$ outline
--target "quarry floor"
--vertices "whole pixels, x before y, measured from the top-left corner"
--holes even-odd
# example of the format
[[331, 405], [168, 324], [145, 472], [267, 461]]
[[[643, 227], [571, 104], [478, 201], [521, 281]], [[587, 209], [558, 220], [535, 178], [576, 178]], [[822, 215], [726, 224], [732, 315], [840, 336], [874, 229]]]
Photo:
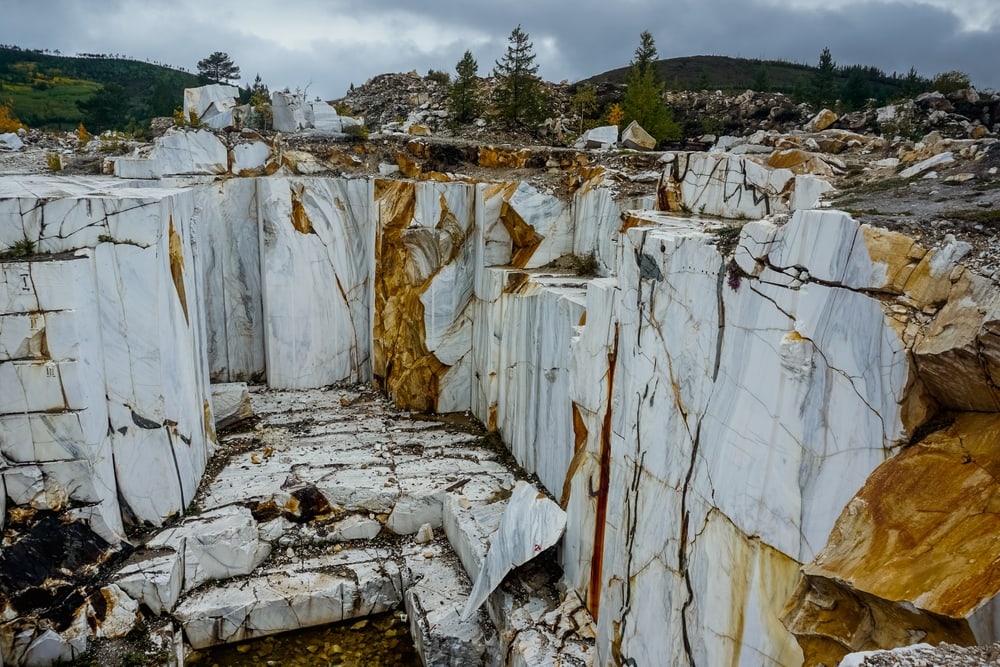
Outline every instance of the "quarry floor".
[[[175, 652], [183, 631], [185, 637], [211, 635], [213, 620], [245, 602], [245, 590], [274, 591], [275, 577], [310, 582], [310, 577], [355, 569], [356, 603], [344, 618], [350, 622], [391, 609], [402, 618], [410, 617], [410, 632], [427, 665], [443, 663], [462, 651], [479, 652], [483, 660], [495, 653], [498, 634], [509, 633], [557, 655], [580, 656], [580, 665], [593, 642], [588, 631], [561, 632], [559, 638], [536, 639], [547, 632], [543, 618], [562, 606], [574, 613], [556, 585], [561, 574], [550, 549], [508, 578], [483, 609], [464, 622], [459, 617], [472, 587], [468, 563], [482, 558], [516, 480], [529, 478], [518, 468], [497, 437], [488, 435], [474, 419], [462, 414], [428, 416], [399, 410], [367, 384], [302, 391], [279, 391], [251, 386], [250, 394], [255, 416], [219, 433], [219, 445], [187, 516], [168, 528], [145, 535], [136, 547], [151, 547], [173, 528], [191, 525], [196, 536], [198, 521], [233, 507], [249, 508], [271, 553], [253, 571], [209, 581], [183, 594], [171, 616], [149, 617], [125, 639], [95, 641], [78, 665], [178, 664], [166, 662], [166, 654]], [[386, 598], [384, 584], [374, 596], [368, 583], [388, 571], [401, 573], [394, 587], [403, 589], [398, 603]], [[516, 627], [498, 628], [490, 616], [490, 605], [504, 609]], [[185, 646], [185, 665], [206, 664], [204, 653]], [[332, 592], [307, 588], [306, 596], [320, 601]], [[351, 664], [370, 664], [353, 656], [332, 656]], [[289, 606], [276, 605], [275, 618], [288, 617]], [[253, 602], [248, 607], [263, 608], [267, 602]], [[366, 563], [374, 564], [373, 574], [364, 570]]]

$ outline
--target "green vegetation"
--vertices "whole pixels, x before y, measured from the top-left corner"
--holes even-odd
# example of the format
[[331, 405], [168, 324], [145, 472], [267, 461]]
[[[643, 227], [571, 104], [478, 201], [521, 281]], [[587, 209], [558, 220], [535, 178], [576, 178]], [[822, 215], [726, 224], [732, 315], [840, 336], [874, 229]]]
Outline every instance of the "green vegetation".
[[455, 122], [462, 123], [467, 122], [477, 117], [482, 112], [482, 104], [479, 91], [478, 64], [471, 52], [467, 50], [462, 58], [456, 65], [457, 76], [450, 90], [450, 98], [452, 114]]
[[35, 254], [36, 247], [34, 242], [28, 238], [24, 238], [14, 243], [7, 251], [0, 253], [0, 258], [7, 259], [14, 259], [23, 258]]
[[573, 256], [571, 264], [571, 269], [577, 276], [584, 277], [593, 277], [598, 275], [600, 265], [595, 253], [593, 252], [582, 256]]
[[664, 84], [657, 78], [655, 64], [657, 53], [653, 37], [647, 30], [641, 33], [640, 45], [636, 50], [626, 82], [626, 88], [622, 105], [624, 116], [623, 123], [637, 122], [658, 142], [665, 140], [681, 139], [681, 129], [673, 120], [672, 115], [663, 102], [663, 92]]
[[[665, 82], [667, 90], [721, 90], [728, 93], [738, 93], [750, 89], [788, 94], [798, 101], [809, 101], [818, 66], [779, 60], [750, 59], [721, 56], [692, 56], [659, 60], [654, 63], [657, 77]], [[917, 74], [915, 69], [902, 73], [887, 73], [874, 66], [838, 66], [834, 65], [832, 81], [837, 97], [842, 96], [842, 90], [854, 69], [860, 69], [867, 79], [871, 97], [879, 104], [906, 97], [911, 97], [934, 88], [932, 81]], [[579, 83], [598, 84], [605, 81], [623, 85], [631, 70], [630, 65], [590, 77]]]
[[438, 84], [446, 86], [450, 84], [450, 75], [444, 71], [430, 68], [425, 78], [437, 82]]
[[8, 102], [11, 114], [30, 127], [65, 130], [74, 130], [82, 120], [90, 130], [99, 132], [113, 127], [119, 129], [137, 129], [156, 116], [169, 116], [182, 97], [183, 89], [200, 85], [199, 79], [193, 74], [155, 64], [101, 54], [87, 54], [83, 57], [68, 57], [8, 46], [0, 46], [0, 100]]
[[218, 51], [211, 54], [197, 63], [197, 69], [199, 76], [208, 82], [227, 83], [234, 80], [238, 81], [240, 77], [240, 69], [229, 56], [224, 52]]
[[996, 209], [963, 209], [946, 213], [945, 216], [952, 219], [968, 222], [984, 224], [985, 225], [996, 225], [1000, 224], [1000, 210]]
[[496, 61], [493, 75], [498, 82], [494, 94], [494, 102], [499, 115], [511, 126], [527, 125], [544, 119], [547, 108], [547, 102], [537, 72], [539, 66], [533, 63], [536, 57], [533, 51], [533, 45], [528, 36], [518, 24], [508, 38], [509, 44], [503, 59]]
[[825, 47], [821, 53], [818, 65], [812, 79], [809, 93], [810, 101], [818, 107], [825, 107], [832, 106], [836, 99], [836, 89], [835, 85], [836, 67], [829, 48]]
[[571, 100], [571, 105], [574, 112], [579, 117], [579, 123], [578, 132], [582, 134], [584, 130], [594, 126], [595, 122], [594, 114], [600, 109], [596, 89], [592, 84], [581, 84], [577, 89]]

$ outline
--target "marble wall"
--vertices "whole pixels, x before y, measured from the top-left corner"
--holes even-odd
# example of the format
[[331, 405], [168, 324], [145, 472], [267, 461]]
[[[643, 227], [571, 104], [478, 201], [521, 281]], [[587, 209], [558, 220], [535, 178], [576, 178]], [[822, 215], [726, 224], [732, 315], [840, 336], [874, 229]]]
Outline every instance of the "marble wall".
[[5, 316], [14, 324], [4, 329], [5, 348], [0, 436], [14, 503], [62, 511], [86, 520], [96, 532], [112, 543], [124, 537], [123, 523], [157, 525], [184, 510], [192, 499], [215, 442], [210, 402], [203, 289], [194, 226], [194, 197], [187, 191], [146, 188], [106, 188], [106, 180], [32, 180], [0, 181], [0, 230], [34, 242], [37, 249], [48, 254], [31, 261], [4, 263]]

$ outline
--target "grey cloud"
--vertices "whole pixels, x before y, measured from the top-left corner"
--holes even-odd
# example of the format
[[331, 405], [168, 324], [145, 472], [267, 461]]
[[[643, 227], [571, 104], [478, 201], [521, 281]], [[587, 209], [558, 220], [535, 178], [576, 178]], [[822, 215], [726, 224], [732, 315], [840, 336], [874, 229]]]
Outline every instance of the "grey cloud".
[[[359, 84], [381, 72], [438, 69], [451, 71], [467, 47], [477, 57], [481, 74], [487, 74], [504, 49], [511, 29], [519, 23], [534, 40], [542, 77], [552, 80], [575, 80], [627, 64], [643, 30], [653, 32], [661, 57], [705, 54], [734, 55], [815, 63], [823, 46], [829, 46], [838, 64], [869, 64], [904, 74], [913, 65], [925, 76], [952, 69], [966, 71], [980, 88], [1000, 88], [1000, 25], [979, 33], [963, 33], [953, 13], [914, 2], [867, 2], [838, 9], [792, 10], [753, 0], [672, 0], [668, 3], [645, 0], [555, 2], [542, 0], [477, 1], [453, 0], [419, 3], [390, 0], [368, 3], [310, 0], [281, 4], [251, 0], [206, 4], [183, 0], [153, 5], [135, 0], [33, 0], [6, 7], [0, 42], [73, 51], [117, 52], [194, 69], [196, 61], [214, 50], [226, 50], [241, 67], [246, 80], [258, 72], [272, 88], [311, 85], [308, 92], [325, 98], [340, 97], [351, 83]], [[280, 11], [308, 16], [312, 25], [335, 27], [345, 16], [362, 17], [373, 26], [388, 25], [399, 32], [410, 23], [430, 22], [434, 28], [417, 42], [341, 44], [335, 39], [301, 40], [301, 48], [281, 46], [296, 35], [270, 33], [250, 34], [248, 20], [264, 24]]]

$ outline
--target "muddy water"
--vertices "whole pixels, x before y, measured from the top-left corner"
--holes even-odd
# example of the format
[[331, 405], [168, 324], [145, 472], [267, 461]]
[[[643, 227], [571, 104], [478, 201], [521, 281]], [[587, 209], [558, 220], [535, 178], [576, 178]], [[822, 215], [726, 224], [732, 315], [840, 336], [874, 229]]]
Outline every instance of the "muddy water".
[[277, 635], [195, 653], [186, 660], [184, 664], [199, 667], [386, 667], [391, 666], [418, 667], [422, 664], [414, 648], [408, 629], [400, 611], [359, 620]]

